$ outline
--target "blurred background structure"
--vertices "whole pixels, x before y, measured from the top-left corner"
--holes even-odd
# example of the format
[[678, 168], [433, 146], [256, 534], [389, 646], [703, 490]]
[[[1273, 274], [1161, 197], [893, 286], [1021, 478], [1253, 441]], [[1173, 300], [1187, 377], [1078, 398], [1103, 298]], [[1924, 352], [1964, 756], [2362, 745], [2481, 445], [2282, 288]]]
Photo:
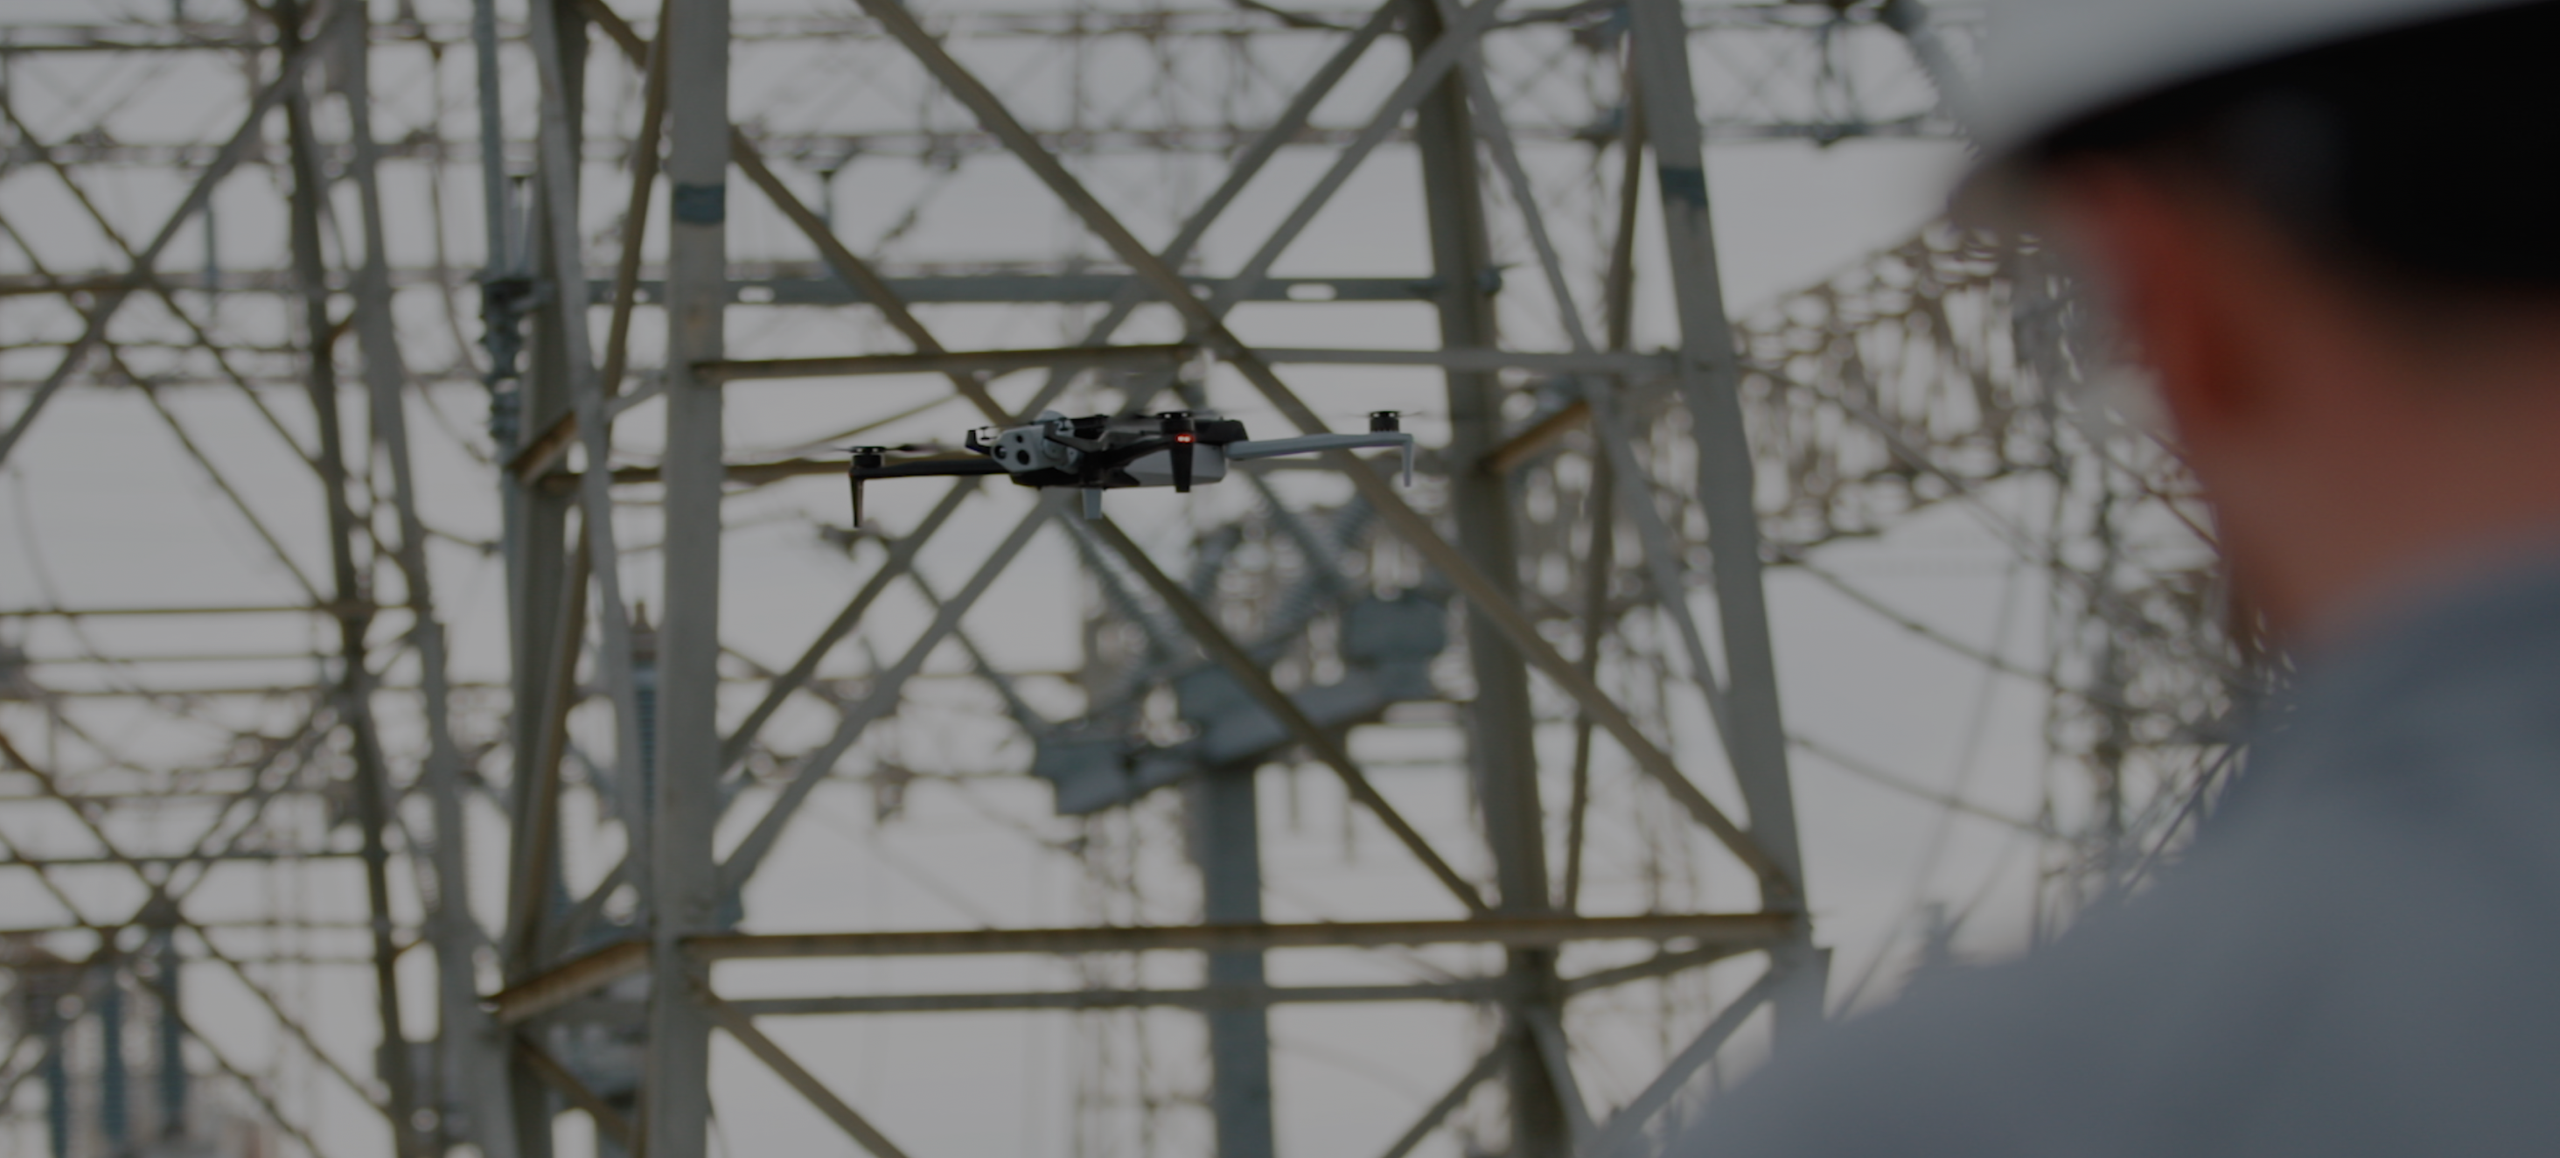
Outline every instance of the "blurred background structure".
[[[2227, 772], [2239, 680], [2199, 516], [2173, 460], [2117, 404], [2103, 346], [2044, 254], [1931, 223], [1979, 34], [1974, 12], [1910, 2], [1387, 0], [1380, 8], [850, 0], [22, 0], [0, 15], [0, 938], [9, 973], [0, 1150], [34, 1155], [980, 1153], [1631, 1156], [1774, 1048], [1956, 959], [2017, 950], [2131, 888], [2172, 854]], [[1114, 492], [1099, 520], [1039, 492], [971, 479], [874, 485], [857, 529], [839, 475], [852, 442], [925, 455], [1043, 412], [1218, 411], [1273, 437], [1399, 412], [1426, 448], [1417, 486], [1355, 455], [1257, 464], [1197, 493]]]

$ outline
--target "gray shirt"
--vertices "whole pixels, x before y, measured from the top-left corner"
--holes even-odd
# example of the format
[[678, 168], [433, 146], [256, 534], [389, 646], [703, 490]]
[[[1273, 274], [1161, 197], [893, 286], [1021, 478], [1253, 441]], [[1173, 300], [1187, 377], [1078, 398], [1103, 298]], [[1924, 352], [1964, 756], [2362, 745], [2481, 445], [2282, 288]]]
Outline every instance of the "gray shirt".
[[2560, 1155], [2560, 675], [2560, 567], [2519, 569], [2428, 605], [2307, 668], [2291, 712], [2269, 718], [2249, 764], [2185, 858], [2146, 893], [2017, 962], [1943, 977], [1889, 1008], [1827, 1031], [1713, 1105], [1668, 1151], [1681, 1158], [1908, 1155], [1956, 1158], [2251, 1155]]

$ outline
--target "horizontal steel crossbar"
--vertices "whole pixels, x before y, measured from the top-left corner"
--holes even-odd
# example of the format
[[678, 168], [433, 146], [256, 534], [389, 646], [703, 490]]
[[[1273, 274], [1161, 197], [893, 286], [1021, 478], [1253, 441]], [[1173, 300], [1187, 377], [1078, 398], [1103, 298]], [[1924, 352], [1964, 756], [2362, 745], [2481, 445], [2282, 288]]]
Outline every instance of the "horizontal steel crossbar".
[[1427, 1001], [1475, 1003], [1502, 1000], [1513, 992], [1501, 978], [1457, 981], [1357, 986], [1218, 986], [1189, 989], [1098, 989], [1045, 992], [880, 994], [744, 999], [731, 1002], [747, 1014], [758, 1016], [792, 1016], [942, 1012], [1059, 1011], [1163, 1007], [1199, 1010], [1248, 1009], [1280, 1004]]
[[1198, 353], [1198, 347], [1177, 344], [1115, 347], [1076, 347], [912, 353], [697, 363], [693, 368], [697, 382], [714, 383], [744, 380], [932, 373], [936, 374], [990, 372], [1072, 365], [1080, 366], [1176, 364]]
[[294, 604], [207, 606], [144, 606], [68, 608], [32, 608], [0, 609], [0, 618], [77, 618], [230, 615], [268, 615], [313, 614], [337, 617], [353, 615], [369, 616], [386, 612], [406, 611], [403, 607], [357, 602], [325, 602], [317, 604]]
[[1575, 941], [1618, 939], [1653, 940], [1726, 939], [1755, 945], [1773, 943], [1796, 925], [1796, 916], [1779, 913], [1673, 914], [1609, 917], [1500, 917], [1480, 919], [1335, 923], [1152, 926], [789, 934], [718, 934], [686, 938], [687, 947], [698, 960], [1057, 953], [1068, 954], [1179, 951], [1246, 952], [1306, 948], [1473, 943], [1518, 948], [1549, 947]]
[[[706, 362], [692, 367], [698, 380], [707, 382], [935, 373], [1003, 372], [1028, 368], [1176, 364], [1203, 351], [1198, 345], [1100, 346], [868, 355]], [[1677, 363], [1671, 355], [1585, 352], [1523, 352], [1488, 348], [1423, 350], [1255, 347], [1251, 352], [1265, 364], [1425, 367], [1478, 372], [1517, 370], [1554, 374], [1582, 373], [1666, 377], [1676, 372]]]
[[[1252, 952], [1286, 949], [1444, 944], [1487, 944], [1513, 948], [1546, 948], [1574, 942], [1606, 940], [1690, 941], [1740, 950], [1766, 948], [1792, 937], [1802, 918], [1783, 912], [1715, 914], [1657, 914], [1600, 917], [1512, 916], [1465, 920], [950, 930], [777, 934], [706, 934], [683, 938], [690, 957], [703, 964], [732, 960], [1024, 954], [1077, 954], [1188, 951]], [[513, 1026], [564, 1006], [648, 967], [648, 946], [640, 942], [623, 942], [592, 951], [488, 998], [497, 1023]]]

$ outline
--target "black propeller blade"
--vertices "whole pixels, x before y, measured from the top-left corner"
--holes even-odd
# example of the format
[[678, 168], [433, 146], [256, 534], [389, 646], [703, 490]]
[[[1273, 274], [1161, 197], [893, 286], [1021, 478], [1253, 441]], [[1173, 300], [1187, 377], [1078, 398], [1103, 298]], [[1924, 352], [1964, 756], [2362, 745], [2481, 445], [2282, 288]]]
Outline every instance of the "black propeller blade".
[[885, 464], [886, 447], [854, 447], [848, 473], [851, 492], [852, 526], [858, 530], [863, 522], [865, 472], [882, 468]]

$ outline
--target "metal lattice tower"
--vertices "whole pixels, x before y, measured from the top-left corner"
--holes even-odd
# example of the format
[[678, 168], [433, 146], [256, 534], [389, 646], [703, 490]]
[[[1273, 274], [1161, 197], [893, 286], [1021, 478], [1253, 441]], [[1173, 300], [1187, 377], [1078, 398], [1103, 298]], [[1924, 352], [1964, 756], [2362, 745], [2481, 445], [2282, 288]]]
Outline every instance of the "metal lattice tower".
[[[2139, 882], [2181, 839], [2223, 775], [2242, 669], [2223, 633], [2199, 517], [2172, 458], [2109, 408], [2105, 351], [2042, 256], [1937, 228], [1767, 305], [1725, 301], [1708, 206], [1709, 141], [1829, 148], [1960, 136], [1941, 108], [1972, 57], [1972, 18], [1911, 4], [1391, 3], [1371, 9], [563, 1], [139, 0], [0, 16], [0, 488], [12, 535], [0, 579], [0, 860], [15, 1040], [0, 1064], [8, 1146], [57, 1154], [645, 1151], [674, 1158], [836, 1129], [879, 1158], [960, 1149], [1249, 1157], [1344, 1145], [1529, 1155], [1635, 1154], [1727, 1074], [1822, 1019], [1829, 962], [1797, 815], [1801, 763], [1920, 803], [1934, 865], [1954, 823], [2015, 833], [2039, 930]], [[1114, 494], [1105, 520], [975, 479], [876, 493], [866, 527], [844, 526], [841, 442], [943, 444], [982, 421], [1179, 406], [1224, 411], [1275, 435], [1398, 408], [1429, 449], [1415, 488], [1352, 455], [1254, 471], [1190, 498]], [[2043, 753], [2026, 810], [1920, 780], [1783, 716], [1771, 601], [1811, 590], [2038, 704]], [[1862, 543], [1955, 532], [2005, 559], [2033, 638], [1967, 638], [1857, 574]], [[992, 1060], [1023, 1073], [1016, 1119], [955, 1112]], [[1924, 965], [1960, 925], [1913, 885]], [[1831, 998], [1913, 956], [1889, 938]]]

